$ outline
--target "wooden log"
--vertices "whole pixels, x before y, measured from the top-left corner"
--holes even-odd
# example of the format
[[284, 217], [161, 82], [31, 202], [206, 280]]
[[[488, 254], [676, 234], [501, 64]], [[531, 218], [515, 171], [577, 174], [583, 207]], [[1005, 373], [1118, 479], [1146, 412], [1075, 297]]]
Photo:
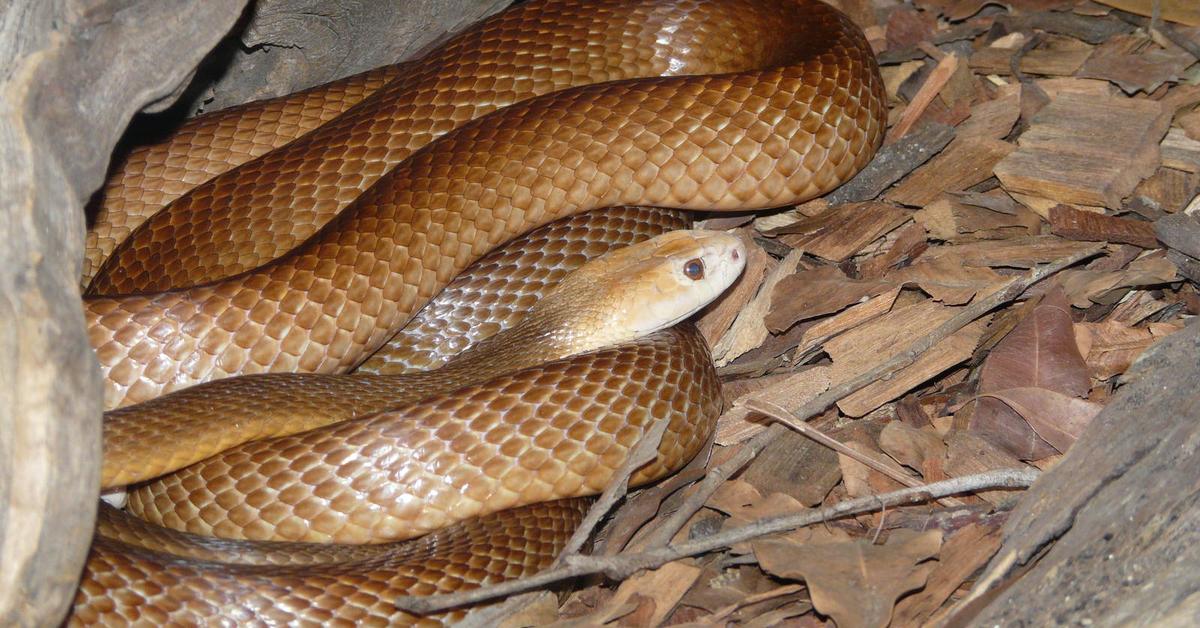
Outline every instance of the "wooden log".
[[1058, 465], [1041, 478], [1021, 500], [1004, 527], [1004, 543], [986, 571], [974, 599], [953, 618], [950, 625], [1006, 626], [1085, 625], [1195, 625], [1199, 612], [1196, 602], [1200, 588], [1200, 546], [1196, 521], [1200, 521], [1200, 457], [1194, 454], [1200, 439], [1200, 390], [1193, 383], [1200, 380], [1200, 325], [1193, 324], [1146, 351], [1125, 376], [1127, 382]]
[[206, 69], [189, 90], [187, 112], [212, 111], [241, 103], [288, 94], [374, 68], [417, 57], [435, 43], [510, 4], [510, 0], [407, 0], [403, 2], [346, 2], [342, 0], [258, 0], [251, 4], [244, 27], [221, 44]]
[[0, 625], [57, 625], [69, 606], [91, 540], [100, 458], [101, 381], [84, 327], [77, 284], [82, 259], [85, 201], [102, 181], [112, 149], [125, 125], [139, 109], [177, 94], [205, 53], [234, 25], [246, 0], [174, 0], [46, 2], [42, 0], [15, 0], [0, 7], [0, 173], [0, 337]]

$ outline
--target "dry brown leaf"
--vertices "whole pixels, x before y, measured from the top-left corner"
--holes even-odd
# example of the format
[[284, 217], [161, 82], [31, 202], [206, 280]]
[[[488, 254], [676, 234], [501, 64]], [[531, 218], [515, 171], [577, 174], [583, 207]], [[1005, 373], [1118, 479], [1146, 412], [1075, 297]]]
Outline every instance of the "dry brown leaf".
[[[1061, 291], [1053, 288], [1042, 300], [989, 354], [981, 367], [978, 392], [980, 396], [999, 394], [1012, 389], [1035, 387], [1073, 397], [1085, 397], [1091, 388], [1087, 367], [1076, 345], [1070, 310]], [[980, 398], [977, 403], [969, 428], [1022, 459], [1035, 459], [1054, 454], [1054, 448], [1043, 440], [1022, 416], [1008, 405], [996, 399]]]
[[944, 478], [931, 478], [927, 471], [934, 463], [939, 471], [940, 465], [946, 454], [946, 446], [941, 437], [932, 427], [918, 429], [899, 421], [893, 421], [885, 425], [879, 436], [879, 443], [882, 450], [900, 463], [921, 473], [926, 482], [937, 481]]
[[[843, 481], [847, 495], [854, 498], [875, 494], [870, 483], [871, 468], [853, 458], [838, 452], [838, 459]], [[851, 441], [844, 443], [847, 447], [869, 455], [874, 453], [871, 449], [862, 443]]]
[[1103, 406], [1086, 400], [1073, 397], [1042, 388], [1024, 387], [1003, 390], [995, 393], [987, 393], [986, 397], [998, 399], [1020, 415], [1040, 437], [1060, 452], [1065, 452], [1078, 438], [1094, 417], [1102, 410]]
[[[676, 560], [657, 569], [640, 573], [624, 581], [610, 600], [589, 616], [578, 618], [574, 623], [578, 625], [600, 625], [624, 617], [633, 625], [653, 627], [660, 625], [701, 575], [703, 569]], [[634, 612], [636, 618], [626, 617]]]
[[899, 601], [895, 610], [893, 626], [906, 626], [925, 625], [925, 621], [978, 569], [983, 567], [1000, 546], [1001, 536], [999, 528], [991, 528], [978, 524], [970, 524], [948, 538], [941, 550], [938, 564], [930, 575], [924, 589]]
[[935, 300], [948, 305], [962, 305], [971, 301], [979, 291], [990, 292], [987, 288], [994, 288], [1006, 280], [988, 267], [973, 267], [967, 266], [948, 255], [926, 261], [922, 260], [913, 265], [888, 274], [885, 278], [900, 284], [914, 283]]
[[805, 506], [790, 496], [780, 493], [773, 493], [764, 496], [753, 485], [741, 480], [730, 480], [723, 484], [709, 499], [706, 506], [725, 513], [730, 516], [733, 522], [739, 525], [745, 524], [761, 518], [797, 513], [806, 510]]
[[1126, 288], [1159, 285], [1177, 280], [1177, 267], [1161, 255], [1150, 255], [1130, 263], [1126, 269], [1118, 271], [1090, 270], [1086, 269], [1069, 269], [1061, 272], [1058, 277], [1058, 282], [1071, 304], [1080, 308], [1087, 308], [1113, 290]]
[[773, 540], [754, 542], [754, 553], [765, 570], [779, 577], [804, 581], [811, 592], [813, 603], [820, 613], [832, 617], [839, 627], [882, 627], [889, 623], [897, 597], [924, 586], [932, 565], [923, 563], [938, 554], [942, 539], [941, 532], [936, 530], [919, 533], [906, 530], [893, 532], [886, 545], [873, 545], [867, 539], [842, 543], [798, 545], [787, 541]]

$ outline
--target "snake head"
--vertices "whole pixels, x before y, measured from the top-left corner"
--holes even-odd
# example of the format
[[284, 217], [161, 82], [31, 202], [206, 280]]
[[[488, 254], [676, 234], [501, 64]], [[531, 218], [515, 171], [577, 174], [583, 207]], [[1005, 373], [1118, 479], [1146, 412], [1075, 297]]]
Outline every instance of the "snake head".
[[575, 333], [595, 335], [598, 346], [606, 346], [636, 339], [681, 322], [713, 301], [739, 277], [745, 266], [746, 254], [745, 246], [740, 238], [723, 232], [698, 230], [680, 230], [666, 233], [646, 241], [614, 251], [589, 262], [564, 279], [546, 300], [571, 299], [576, 317]]

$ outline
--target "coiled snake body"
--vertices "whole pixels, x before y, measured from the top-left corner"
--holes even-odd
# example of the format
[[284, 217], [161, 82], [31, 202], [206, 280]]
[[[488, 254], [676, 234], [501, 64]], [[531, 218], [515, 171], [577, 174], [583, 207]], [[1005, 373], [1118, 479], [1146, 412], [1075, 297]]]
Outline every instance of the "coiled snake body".
[[[883, 137], [885, 103], [881, 82], [866, 40], [844, 15], [815, 0], [600, 0], [532, 0], [468, 32], [315, 132], [203, 184], [137, 230], [92, 285], [99, 292], [146, 290], [216, 281], [181, 290], [135, 296], [92, 297], [85, 304], [92, 341], [106, 376], [106, 404], [114, 409], [212, 379], [253, 372], [345, 372], [382, 345], [432, 296], [479, 257], [511, 238], [562, 217], [620, 204], [642, 204], [684, 209], [743, 210], [797, 203], [829, 191], [866, 164]], [[245, 445], [241, 454], [225, 454], [205, 463], [228, 471], [270, 449], [292, 452], [285, 482], [249, 493], [206, 471], [171, 476], [139, 490], [143, 506], [188, 504], [201, 492], [220, 515], [197, 503], [187, 521], [164, 516], [158, 522], [184, 529], [254, 538], [361, 540], [394, 538], [393, 521], [411, 517], [416, 532], [521, 504], [599, 490], [650, 420], [672, 421], [657, 461], [639, 472], [643, 480], [663, 475], [696, 451], [718, 407], [719, 390], [701, 338], [679, 327], [633, 343], [561, 361], [435, 397], [398, 412], [424, 428], [396, 428], [386, 415], [330, 426], [321, 438], [308, 433]], [[128, 618], [131, 611], [204, 621], [398, 619], [388, 600], [415, 582], [418, 593], [540, 569], [557, 550], [556, 541], [503, 533], [514, 517], [576, 517], [580, 506], [559, 503], [467, 520], [471, 567], [439, 585], [418, 578], [403, 586], [396, 554], [364, 559], [375, 563], [320, 572], [196, 563], [106, 541], [98, 542], [77, 600], [76, 621]], [[427, 463], [447, 476], [487, 478], [497, 489], [485, 496], [438, 491], [436, 473], [412, 484], [436, 505], [419, 507], [393, 488], [370, 488], [406, 446], [396, 430], [427, 429], [428, 437], [469, 453], [473, 442], [521, 449], [533, 442], [542, 453]], [[286, 235], [275, 245], [228, 246], [205, 238], [236, 240], [218, 210], [216, 227], [201, 227], [204, 217], [188, 210], [223, 198], [248, 198], [247, 210], [274, 204], [270, 230]], [[352, 484], [367, 514], [341, 507], [346, 497], [308, 474], [314, 463]], [[549, 431], [525, 433], [512, 425], [540, 413], [561, 416]], [[438, 433], [436, 416], [472, 415], [468, 432]], [[489, 76], [483, 53], [514, 60], [507, 77]], [[422, 131], [393, 132], [398, 110], [426, 121]], [[497, 104], [478, 105], [479, 91], [459, 90], [478, 74]], [[131, 272], [127, 288], [119, 283], [121, 259], [133, 259], [148, 272]], [[493, 545], [471, 531], [487, 527], [515, 545]], [[581, 448], [601, 454], [573, 467], [571, 454]], [[139, 249], [140, 236], [164, 242]], [[180, 582], [197, 592], [180, 600]], [[560, 86], [620, 78], [551, 92]]]

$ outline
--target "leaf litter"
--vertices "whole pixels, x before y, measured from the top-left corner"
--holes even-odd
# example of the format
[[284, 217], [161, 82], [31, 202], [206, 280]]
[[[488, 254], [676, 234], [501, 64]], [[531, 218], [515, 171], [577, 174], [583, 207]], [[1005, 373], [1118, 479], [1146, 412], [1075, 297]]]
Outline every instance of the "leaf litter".
[[[753, 219], [717, 217], [710, 227], [738, 229], [751, 248], [748, 275], [700, 321], [726, 387], [727, 405], [699, 482], [655, 494], [658, 515], [610, 548], [605, 536], [634, 514], [617, 507], [600, 527], [593, 549], [563, 559], [566, 568], [607, 577], [576, 580], [567, 594], [515, 597], [500, 608], [507, 625], [722, 626], [935, 626], [949, 620], [1000, 542], [1000, 526], [1033, 474], [1058, 462], [1122, 383], [1122, 375], [1147, 347], [1182, 328], [1200, 309], [1200, 64], [1200, 33], [1185, 3], [1169, 4], [1163, 32], [1143, 29], [1151, 1], [1023, 0], [1018, 2], [833, 0], [857, 20], [878, 53], [891, 105], [888, 137], [879, 157], [853, 181], [822, 199]], [[671, 557], [671, 550], [747, 529], [745, 538]], [[764, 522], [812, 515], [817, 524], [768, 534]], [[892, 494], [927, 484], [934, 499]], [[654, 487], [631, 492], [629, 503]]]

